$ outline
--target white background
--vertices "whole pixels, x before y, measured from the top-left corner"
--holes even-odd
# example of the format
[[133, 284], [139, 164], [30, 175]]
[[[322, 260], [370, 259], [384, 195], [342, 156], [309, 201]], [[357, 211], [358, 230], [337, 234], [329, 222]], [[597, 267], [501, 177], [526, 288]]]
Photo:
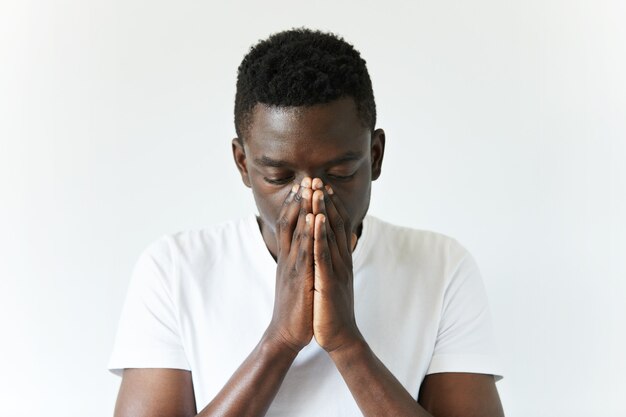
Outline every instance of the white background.
[[302, 25], [338, 32], [359, 49], [370, 66], [379, 113], [379, 124], [387, 133], [387, 151], [381, 179], [374, 186], [371, 213], [394, 222], [453, 235], [473, 253], [481, 267], [490, 300], [506, 376], [498, 385], [508, 417], [625, 416], [626, 404], [617, 397], [626, 393], [626, 282], [626, 24], [626, 7], [624, 1], [494, 0], [459, 1], [310, 1], [219, 2], [181, 1], [2, 1], [0, 6], [0, 329], [0, 416], [111, 416], [119, 380], [105, 370], [131, 270], [141, 250], [162, 234], [197, 228], [254, 211], [251, 193], [240, 183], [230, 153], [236, 68], [250, 45], [276, 31]]

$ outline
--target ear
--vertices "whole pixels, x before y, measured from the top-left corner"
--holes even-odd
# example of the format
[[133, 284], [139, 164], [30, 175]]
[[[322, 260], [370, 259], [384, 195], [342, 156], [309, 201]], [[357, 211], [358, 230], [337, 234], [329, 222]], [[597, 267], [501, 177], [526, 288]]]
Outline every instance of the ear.
[[251, 185], [248, 172], [246, 155], [243, 142], [240, 138], [234, 138], [232, 141], [232, 150], [235, 163], [241, 175], [243, 183], [249, 188], [251, 188]]
[[371, 140], [371, 157], [372, 181], [378, 179], [381, 173], [383, 159], [384, 155], [385, 145], [385, 132], [381, 129], [377, 129], [372, 133]]

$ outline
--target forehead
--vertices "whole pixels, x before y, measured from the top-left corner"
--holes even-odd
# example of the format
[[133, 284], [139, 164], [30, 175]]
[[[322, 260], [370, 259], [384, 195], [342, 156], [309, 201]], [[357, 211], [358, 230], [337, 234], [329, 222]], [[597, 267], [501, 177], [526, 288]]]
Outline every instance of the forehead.
[[369, 148], [370, 134], [369, 130], [359, 119], [355, 103], [352, 98], [342, 98], [329, 103], [303, 107], [280, 107], [257, 104], [254, 109], [246, 140], [246, 145], [254, 154], [268, 156], [274, 158], [309, 159], [315, 156], [334, 156], [347, 152], [365, 152]]

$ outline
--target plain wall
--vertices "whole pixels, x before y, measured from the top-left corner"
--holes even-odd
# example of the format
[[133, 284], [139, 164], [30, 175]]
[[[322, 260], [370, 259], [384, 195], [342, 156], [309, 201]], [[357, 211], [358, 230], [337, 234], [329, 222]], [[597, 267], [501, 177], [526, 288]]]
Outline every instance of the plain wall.
[[241, 183], [231, 158], [230, 141], [235, 136], [232, 115], [236, 69], [250, 45], [276, 31], [302, 25], [336, 32], [355, 45], [369, 64], [379, 112], [378, 125], [387, 131], [387, 150], [381, 179], [375, 183], [370, 213], [392, 222], [438, 231], [455, 237], [473, 253], [483, 271], [504, 366], [504, 379], [497, 384], [508, 417], [625, 416], [626, 402], [617, 399], [626, 392], [626, 302], [626, 116], [626, 7], [623, 1], [532, 0], [528, 1], [290, 1], [241, 2], [159, 1], [1, 1], [0, 5], [0, 283], [1, 333], [0, 416], [111, 416], [120, 379], [105, 370], [131, 271], [140, 252], [161, 234], [196, 228], [245, 215], [255, 209], [250, 192]]

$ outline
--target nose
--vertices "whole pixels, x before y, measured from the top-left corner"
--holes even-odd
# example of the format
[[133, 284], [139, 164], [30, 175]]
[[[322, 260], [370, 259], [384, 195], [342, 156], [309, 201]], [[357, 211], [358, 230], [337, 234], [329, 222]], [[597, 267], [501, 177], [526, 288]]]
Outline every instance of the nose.
[[303, 186], [308, 187], [320, 188], [326, 183], [325, 178], [321, 175], [313, 173], [304, 173], [301, 175], [295, 177], [294, 181], [299, 184]]

